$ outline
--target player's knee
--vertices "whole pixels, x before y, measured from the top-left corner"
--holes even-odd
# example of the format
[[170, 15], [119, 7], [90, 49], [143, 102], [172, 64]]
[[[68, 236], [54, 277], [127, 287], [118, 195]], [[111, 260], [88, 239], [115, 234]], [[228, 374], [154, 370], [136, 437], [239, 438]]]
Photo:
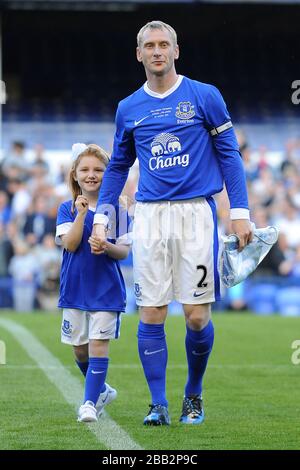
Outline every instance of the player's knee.
[[192, 316], [187, 319], [187, 324], [190, 329], [199, 331], [200, 330], [205, 327], [205, 323], [203, 319], [204, 318], [194, 317]]
[[200, 330], [204, 328], [208, 323], [210, 318], [210, 308], [205, 306], [201, 307], [197, 306], [198, 307], [192, 308], [186, 312], [185, 313], [187, 326], [191, 329], [196, 330]]
[[109, 340], [90, 340], [89, 345], [89, 356], [92, 357], [108, 357]]
[[140, 312], [140, 317], [142, 321], [142, 322], [152, 324], [162, 323], [165, 321], [167, 313], [167, 307], [165, 306], [162, 306], [158, 307], [141, 307]]

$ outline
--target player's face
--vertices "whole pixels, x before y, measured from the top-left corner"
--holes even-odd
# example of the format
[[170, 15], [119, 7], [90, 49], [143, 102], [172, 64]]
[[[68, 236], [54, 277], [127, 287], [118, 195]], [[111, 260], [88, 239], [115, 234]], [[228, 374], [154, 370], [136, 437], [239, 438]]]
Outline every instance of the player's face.
[[75, 178], [79, 185], [82, 191], [83, 196], [84, 195], [92, 194], [99, 191], [105, 169], [104, 163], [100, 161], [97, 157], [93, 156], [85, 156], [81, 158], [81, 159], [76, 169]]
[[178, 45], [175, 46], [168, 30], [164, 29], [163, 30], [157, 29], [152, 30], [150, 29], [146, 29], [143, 35], [143, 41], [140, 47], [137, 47], [137, 60], [143, 64], [147, 73], [159, 76], [166, 75], [174, 66], [174, 62], [179, 56], [179, 50]]

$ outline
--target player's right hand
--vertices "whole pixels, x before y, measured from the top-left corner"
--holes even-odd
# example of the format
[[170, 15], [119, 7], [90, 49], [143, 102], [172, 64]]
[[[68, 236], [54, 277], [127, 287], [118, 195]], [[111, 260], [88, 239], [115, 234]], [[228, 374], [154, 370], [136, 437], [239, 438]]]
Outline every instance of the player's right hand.
[[84, 196], [83, 195], [79, 195], [76, 199], [75, 204], [78, 214], [85, 215], [86, 215], [87, 211], [88, 211], [89, 205], [88, 199]]
[[239, 241], [239, 246], [238, 250], [239, 252], [243, 250], [247, 244], [248, 244], [252, 241], [253, 237], [253, 230], [250, 221], [246, 219], [234, 219], [236, 220], [232, 220], [232, 226], [233, 232], [237, 237]]
[[104, 241], [106, 240], [106, 235], [107, 231], [105, 225], [101, 224], [94, 224], [93, 227], [92, 233], [91, 235], [96, 238], [98, 238]]

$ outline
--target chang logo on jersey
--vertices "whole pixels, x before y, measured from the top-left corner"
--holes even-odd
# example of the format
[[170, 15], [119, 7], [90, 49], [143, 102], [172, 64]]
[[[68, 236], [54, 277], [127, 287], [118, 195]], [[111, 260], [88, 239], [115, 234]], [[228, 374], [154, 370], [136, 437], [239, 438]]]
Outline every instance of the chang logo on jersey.
[[180, 143], [179, 138], [172, 134], [168, 133], [161, 133], [155, 137], [151, 144], [151, 150], [152, 156], [149, 160], [149, 167], [151, 171], [157, 170], [158, 169], [167, 168], [175, 166], [181, 166], [186, 167], [189, 163], [189, 154], [179, 155], [172, 155], [178, 152], [181, 152], [182, 148]]
[[180, 102], [176, 108], [176, 111], [175, 115], [178, 119], [183, 120], [189, 120], [193, 117], [195, 116], [194, 105], [190, 104], [192, 103], [188, 101], [184, 102]]

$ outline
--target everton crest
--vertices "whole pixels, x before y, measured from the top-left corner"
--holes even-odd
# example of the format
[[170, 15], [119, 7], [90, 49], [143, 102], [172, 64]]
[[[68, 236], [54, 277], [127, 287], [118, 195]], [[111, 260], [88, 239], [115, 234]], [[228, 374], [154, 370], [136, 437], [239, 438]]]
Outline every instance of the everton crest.
[[72, 330], [72, 326], [70, 322], [64, 319], [63, 322], [62, 326], [62, 330], [63, 334], [67, 336], [71, 336]]
[[194, 107], [189, 101], [184, 101], [186, 102], [179, 102], [178, 106], [176, 107], [176, 111], [175, 115], [178, 119], [185, 120], [190, 119], [195, 116]]

